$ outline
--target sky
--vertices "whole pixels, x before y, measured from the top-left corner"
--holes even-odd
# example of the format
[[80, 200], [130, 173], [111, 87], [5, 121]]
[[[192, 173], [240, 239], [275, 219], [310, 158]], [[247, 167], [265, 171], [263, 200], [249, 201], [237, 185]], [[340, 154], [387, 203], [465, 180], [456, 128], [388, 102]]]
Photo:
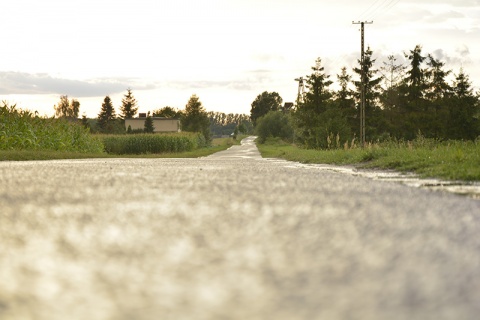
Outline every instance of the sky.
[[446, 63], [446, 68], [458, 75], [461, 67], [468, 74], [475, 89], [480, 89], [480, 0], [334, 0], [45, 0], [3, 0], [0, 26], [0, 100], [51, 117], [54, 113], [53, 107], [63, 94], [80, 101], [80, 115], [97, 117], [105, 96], [109, 95], [118, 113], [126, 88], [131, 88], [139, 106], [139, 112], [147, 112], [167, 106], [183, 109], [191, 96], [196, 94], [207, 111], [250, 114], [251, 102], [264, 91], [278, 92], [285, 102], [295, 102], [299, 84], [293, 79], [310, 74], [316, 58], [321, 58], [326, 71], [334, 81], [344, 65], [351, 74], [360, 56], [360, 26], [351, 22], [374, 21], [365, 26], [365, 45], [372, 49], [377, 68], [381, 67], [389, 55], [394, 55], [398, 62], [407, 63], [403, 55], [421, 44], [423, 55], [430, 54]]

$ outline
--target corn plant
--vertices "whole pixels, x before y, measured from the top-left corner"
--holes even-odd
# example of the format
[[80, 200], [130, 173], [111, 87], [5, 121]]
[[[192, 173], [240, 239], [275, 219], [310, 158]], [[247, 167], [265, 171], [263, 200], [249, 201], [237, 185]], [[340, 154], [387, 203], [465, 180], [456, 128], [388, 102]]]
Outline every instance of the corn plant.
[[81, 152], [103, 152], [103, 146], [101, 141], [91, 135], [88, 129], [86, 129], [78, 123], [72, 122], [64, 119], [46, 118], [39, 117], [27, 111], [17, 109], [15, 105], [10, 106], [4, 101], [0, 109], [0, 150], [51, 150]]
[[174, 134], [148, 134], [126, 135], [108, 135], [102, 136], [102, 140], [105, 147], [105, 152], [113, 154], [136, 154], [159, 153], [171, 153], [191, 151], [199, 147], [203, 147], [205, 143], [205, 139], [202, 134], [186, 133], [176, 133]]

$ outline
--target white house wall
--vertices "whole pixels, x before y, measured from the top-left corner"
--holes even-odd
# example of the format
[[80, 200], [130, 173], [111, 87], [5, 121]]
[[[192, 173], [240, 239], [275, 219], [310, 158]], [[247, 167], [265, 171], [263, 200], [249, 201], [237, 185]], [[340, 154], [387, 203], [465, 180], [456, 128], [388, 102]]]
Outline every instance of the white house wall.
[[[176, 119], [157, 119], [153, 118], [154, 132], [180, 132], [180, 121]], [[126, 130], [130, 126], [132, 130], [143, 130], [145, 123], [145, 118], [134, 118], [132, 119], [125, 119], [125, 124]]]

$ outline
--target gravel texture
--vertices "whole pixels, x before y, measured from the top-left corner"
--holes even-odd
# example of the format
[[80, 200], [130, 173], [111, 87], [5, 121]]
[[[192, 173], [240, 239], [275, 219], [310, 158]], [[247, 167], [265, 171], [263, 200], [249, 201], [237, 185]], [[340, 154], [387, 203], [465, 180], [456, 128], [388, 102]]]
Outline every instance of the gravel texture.
[[480, 201], [445, 193], [409, 187], [395, 182], [378, 181], [345, 173], [261, 158], [250, 137], [243, 144], [209, 157], [197, 159], [98, 159], [51, 161], [0, 162], [0, 320], [25, 320], [210, 319], [329, 319], [478, 319], [480, 312]]

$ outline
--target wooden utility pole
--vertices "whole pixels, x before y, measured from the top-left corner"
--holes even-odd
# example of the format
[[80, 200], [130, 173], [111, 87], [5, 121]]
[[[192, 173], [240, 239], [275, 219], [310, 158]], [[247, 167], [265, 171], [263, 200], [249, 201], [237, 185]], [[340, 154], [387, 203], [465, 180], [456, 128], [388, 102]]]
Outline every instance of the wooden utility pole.
[[360, 140], [363, 147], [366, 141], [365, 132], [365, 116], [366, 94], [365, 90], [366, 84], [366, 78], [364, 64], [364, 52], [365, 54], [364, 45], [364, 24], [373, 24], [373, 21], [367, 22], [368, 21], [358, 22], [351, 22], [354, 24], [361, 24], [361, 95], [360, 118]]

